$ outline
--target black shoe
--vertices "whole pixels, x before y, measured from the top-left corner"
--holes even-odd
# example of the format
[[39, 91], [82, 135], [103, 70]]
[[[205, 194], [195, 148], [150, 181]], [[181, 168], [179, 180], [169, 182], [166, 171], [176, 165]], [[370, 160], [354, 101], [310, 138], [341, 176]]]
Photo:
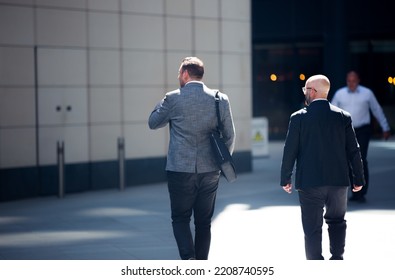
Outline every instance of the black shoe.
[[333, 256], [329, 259], [332, 260], [343, 260], [343, 257], [341, 256]]

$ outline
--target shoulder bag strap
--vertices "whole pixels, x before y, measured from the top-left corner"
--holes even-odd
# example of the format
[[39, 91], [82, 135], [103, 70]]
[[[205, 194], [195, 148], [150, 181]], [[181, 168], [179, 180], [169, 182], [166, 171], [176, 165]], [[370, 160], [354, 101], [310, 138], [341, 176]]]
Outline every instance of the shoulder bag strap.
[[223, 124], [222, 123], [220, 115], [219, 104], [220, 101], [219, 96], [219, 91], [217, 91], [215, 96], [216, 110], [217, 117], [218, 123], [217, 129], [220, 134], [220, 137], [222, 137]]

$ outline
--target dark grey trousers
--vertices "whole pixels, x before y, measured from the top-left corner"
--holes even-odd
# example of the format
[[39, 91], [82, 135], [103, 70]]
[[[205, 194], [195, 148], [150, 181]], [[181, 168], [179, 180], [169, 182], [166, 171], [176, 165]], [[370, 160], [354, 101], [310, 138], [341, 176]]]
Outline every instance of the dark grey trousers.
[[315, 260], [324, 259], [322, 255], [322, 232], [323, 222], [324, 218], [328, 228], [330, 247], [331, 259], [343, 259], [345, 245], [346, 231], [346, 222], [345, 217], [347, 206], [347, 195], [348, 187], [322, 186], [324, 187], [315, 187], [298, 190], [301, 209], [302, 222], [305, 240], [305, 248], [306, 258], [309, 260]]
[[[216, 196], [220, 175], [219, 171], [198, 174], [196, 173], [189, 173], [175, 172], [167, 171], [168, 181], [168, 188], [170, 196], [171, 208], [171, 214], [173, 230], [181, 259], [187, 259], [194, 258], [200, 260], [207, 260], [211, 241], [211, 221], [214, 211]], [[194, 215], [195, 233], [194, 240], [190, 228], [190, 223], [192, 214]]]

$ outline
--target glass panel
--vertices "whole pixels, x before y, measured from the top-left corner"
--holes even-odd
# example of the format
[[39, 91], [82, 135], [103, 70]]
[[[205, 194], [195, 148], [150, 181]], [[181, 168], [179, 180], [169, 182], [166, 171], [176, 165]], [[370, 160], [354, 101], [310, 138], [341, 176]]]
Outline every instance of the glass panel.
[[269, 134], [271, 139], [279, 139], [284, 138], [286, 133], [290, 114], [304, 106], [304, 96], [301, 89], [304, 85], [306, 79], [310, 76], [319, 73], [323, 67], [322, 63], [322, 47], [315, 44], [296, 45], [296, 46], [284, 44], [285, 45], [255, 45], [253, 52], [253, 117], [259, 117], [264, 116], [269, 118]]

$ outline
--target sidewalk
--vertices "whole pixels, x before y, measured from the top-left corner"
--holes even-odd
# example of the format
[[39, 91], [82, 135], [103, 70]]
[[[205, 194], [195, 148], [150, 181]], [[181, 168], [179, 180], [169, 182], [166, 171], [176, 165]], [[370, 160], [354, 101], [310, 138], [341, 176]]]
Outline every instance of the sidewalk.
[[[83, 260], [175, 260], [179, 259], [171, 227], [168, 193], [166, 183], [126, 188], [122, 193], [116, 189], [73, 194], [66, 195], [62, 200], [55, 197], [47, 197], [0, 203], [0, 259], [17, 260]], [[269, 147], [270, 157], [254, 159], [252, 173], [241, 174], [235, 183], [230, 184], [221, 179], [218, 195], [215, 215], [212, 226], [212, 242], [210, 260], [245, 260], [252, 259], [293, 261], [304, 259], [304, 247], [297, 193], [287, 194], [279, 187], [279, 176], [283, 142], [270, 142]], [[354, 260], [379, 259], [394, 259], [395, 243], [392, 239], [395, 235], [395, 190], [393, 180], [395, 172], [395, 141], [372, 141], [369, 153], [369, 160], [371, 187], [365, 204], [349, 204], [349, 211], [347, 215], [348, 227], [345, 259]], [[328, 241], [324, 225], [324, 257], [328, 258]]]

